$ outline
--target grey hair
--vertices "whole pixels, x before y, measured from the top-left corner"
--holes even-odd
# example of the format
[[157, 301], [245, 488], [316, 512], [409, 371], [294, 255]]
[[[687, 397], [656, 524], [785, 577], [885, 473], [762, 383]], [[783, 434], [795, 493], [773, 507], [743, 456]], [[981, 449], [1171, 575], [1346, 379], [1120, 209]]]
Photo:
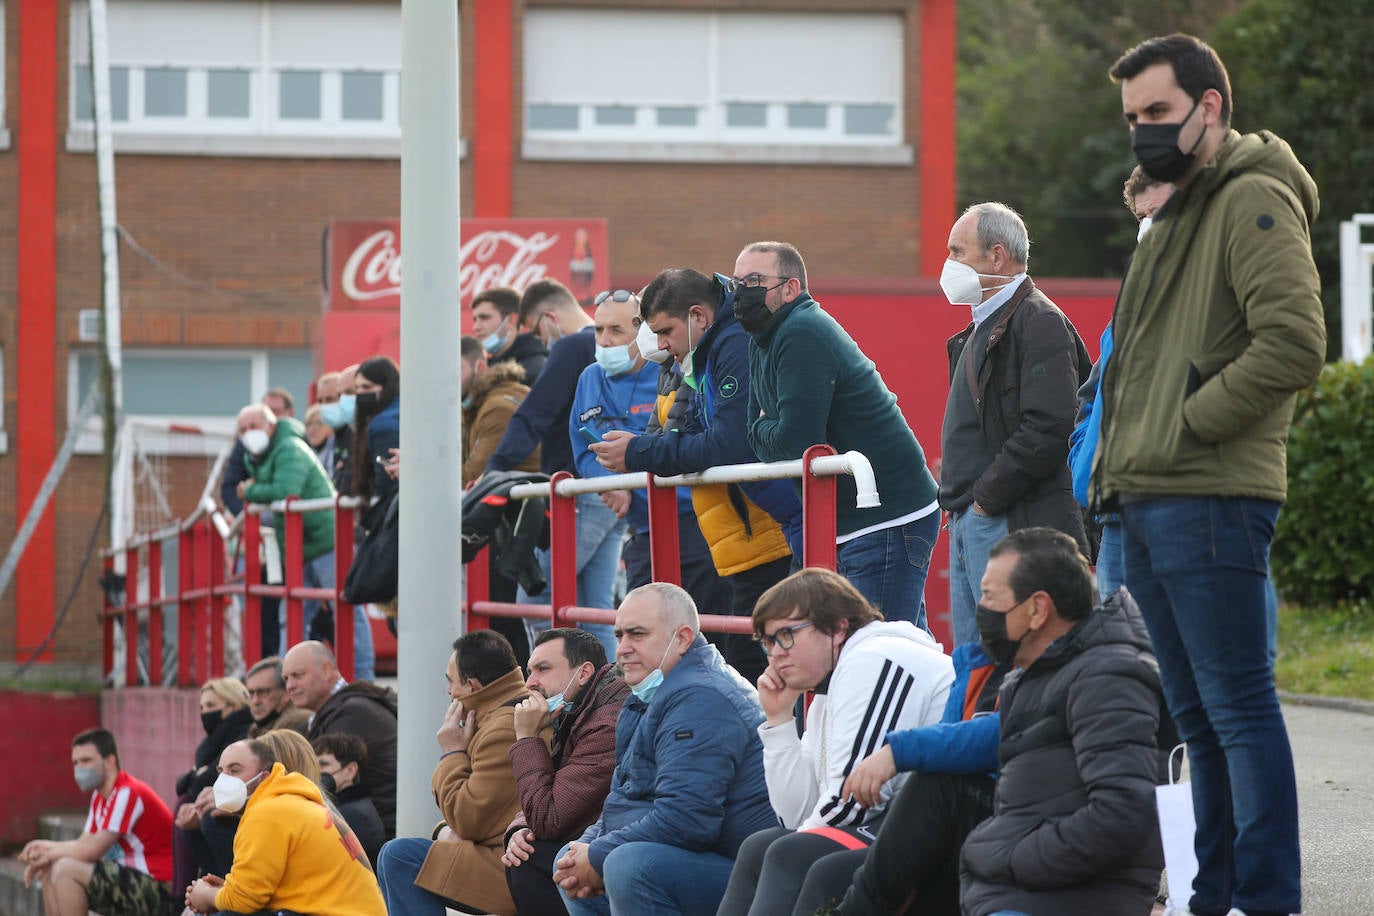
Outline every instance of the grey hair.
[[681, 626], [689, 626], [695, 634], [700, 633], [700, 623], [698, 611], [694, 601], [687, 591], [675, 584], [664, 582], [651, 582], [631, 590], [626, 596], [626, 601], [642, 593], [654, 595], [658, 600], [661, 618], [664, 623], [675, 629]]
[[986, 252], [999, 243], [1006, 249], [1010, 258], [1024, 267], [1028, 265], [1030, 243], [1026, 227], [1021, 217], [1015, 210], [999, 202], [985, 202], [969, 206], [964, 214], [977, 214], [977, 237], [982, 252]]

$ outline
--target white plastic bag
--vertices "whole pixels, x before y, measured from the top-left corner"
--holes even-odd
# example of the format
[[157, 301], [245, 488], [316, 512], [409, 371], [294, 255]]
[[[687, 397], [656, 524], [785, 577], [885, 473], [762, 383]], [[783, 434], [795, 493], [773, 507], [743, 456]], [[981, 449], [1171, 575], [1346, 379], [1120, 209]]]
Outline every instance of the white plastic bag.
[[1170, 754], [1168, 772], [1170, 783], [1156, 787], [1157, 809], [1168, 880], [1168, 903], [1170, 908], [1186, 911], [1193, 892], [1193, 883], [1198, 870], [1194, 840], [1196, 827], [1191, 785], [1190, 781], [1174, 781], [1173, 757], [1186, 747], [1180, 743]]

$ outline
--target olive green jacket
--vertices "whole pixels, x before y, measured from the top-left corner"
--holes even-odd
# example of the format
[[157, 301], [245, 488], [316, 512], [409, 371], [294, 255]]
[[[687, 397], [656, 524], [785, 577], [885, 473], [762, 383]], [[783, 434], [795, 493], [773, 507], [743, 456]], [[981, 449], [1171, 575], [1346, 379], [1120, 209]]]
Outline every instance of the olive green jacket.
[[1138, 248], [1125, 279], [1113, 320], [1115, 348], [1103, 378], [1103, 427], [1094, 464], [1092, 494], [1100, 505], [1123, 495], [1141, 497], [1214, 495], [1283, 501], [1286, 494], [1286, 440], [1297, 392], [1315, 381], [1324, 363], [1326, 340], [1319, 280], [1312, 256], [1309, 230], [1318, 210], [1317, 186], [1283, 140], [1266, 131], [1245, 135], [1232, 131], [1212, 160], [1160, 210]]

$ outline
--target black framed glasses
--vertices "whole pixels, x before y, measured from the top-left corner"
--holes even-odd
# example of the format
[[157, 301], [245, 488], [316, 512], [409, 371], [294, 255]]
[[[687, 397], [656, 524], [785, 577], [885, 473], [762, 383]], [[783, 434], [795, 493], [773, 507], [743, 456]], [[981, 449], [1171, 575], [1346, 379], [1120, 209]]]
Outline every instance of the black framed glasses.
[[732, 293], [741, 288], [766, 286], [766, 279], [777, 279], [783, 282], [766, 288], [770, 290], [785, 284], [789, 280], [794, 278], [778, 275], [768, 275], [757, 273], [751, 273], [742, 278], [731, 276], [727, 282], [728, 288]]
[[771, 634], [762, 634], [754, 639], [760, 644], [766, 653], [770, 653], [775, 647], [785, 650], [790, 650], [794, 647], [797, 631], [814, 626], [814, 621], [805, 621], [789, 626], [781, 627]]
[[627, 302], [632, 300], [638, 304], [640, 300], [637, 294], [629, 290], [623, 289], [617, 289], [612, 291], [604, 291], [596, 295], [593, 301], [594, 306], [598, 306], [609, 299], [616, 302]]

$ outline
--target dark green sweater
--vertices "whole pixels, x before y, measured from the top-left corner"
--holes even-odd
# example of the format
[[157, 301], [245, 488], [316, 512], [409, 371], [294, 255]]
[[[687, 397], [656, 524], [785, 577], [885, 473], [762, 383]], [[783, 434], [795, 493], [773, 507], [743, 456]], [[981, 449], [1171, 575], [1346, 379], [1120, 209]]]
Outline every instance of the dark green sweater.
[[[301, 424], [292, 418], [282, 418], [277, 421], [268, 449], [260, 456], [246, 456], [246, 466], [253, 482], [244, 491], [244, 501], [264, 504], [294, 496], [303, 499], [333, 497], [335, 492], [327, 474], [307, 442]], [[303, 560], [310, 561], [329, 552], [334, 548], [334, 511], [328, 510], [303, 514]], [[283, 513], [273, 513], [273, 526], [276, 531], [279, 551], [285, 552], [285, 517]]]
[[750, 339], [749, 442], [762, 461], [798, 459], [811, 444], [827, 443], [841, 453], [855, 449], [867, 457], [874, 468], [881, 506], [862, 510], [855, 507], [856, 489], [853, 477], [840, 476], [837, 488], [837, 532], [840, 536], [913, 513], [935, 501], [938, 488], [925, 462], [922, 448], [897, 406], [896, 396], [886, 387], [873, 362], [866, 357], [846, 331], [806, 293], [779, 310], [768, 327]]

